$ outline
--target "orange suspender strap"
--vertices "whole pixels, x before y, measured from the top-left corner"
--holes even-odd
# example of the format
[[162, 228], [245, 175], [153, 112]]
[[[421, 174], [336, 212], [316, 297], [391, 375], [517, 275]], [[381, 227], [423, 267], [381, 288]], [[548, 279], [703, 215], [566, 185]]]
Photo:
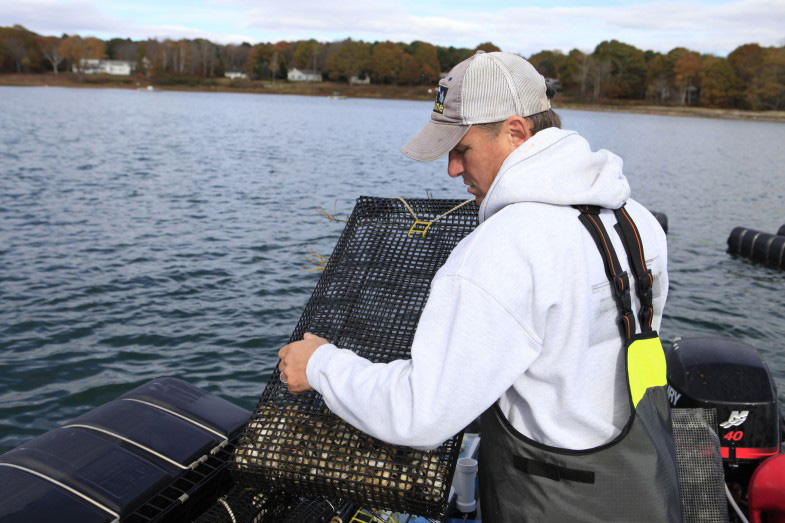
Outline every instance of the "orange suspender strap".
[[653, 311], [653, 296], [652, 292], [653, 280], [653, 275], [646, 265], [644, 252], [641, 237], [635, 224], [623, 205], [622, 207], [613, 211], [618, 222], [617, 230], [626, 250], [635, 279], [637, 288], [637, 295], [641, 305], [638, 316], [641, 326], [642, 334], [652, 331]]
[[626, 271], [622, 270], [618, 259], [607, 232], [599, 216], [601, 208], [596, 206], [581, 205], [573, 206], [581, 212], [579, 219], [594, 240], [602, 258], [607, 276], [611, 284], [620, 314], [619, 322], [622, 335], [626, 344], [630, 342], [635, 333], [635, 321], [631, 301], [629, 277]]

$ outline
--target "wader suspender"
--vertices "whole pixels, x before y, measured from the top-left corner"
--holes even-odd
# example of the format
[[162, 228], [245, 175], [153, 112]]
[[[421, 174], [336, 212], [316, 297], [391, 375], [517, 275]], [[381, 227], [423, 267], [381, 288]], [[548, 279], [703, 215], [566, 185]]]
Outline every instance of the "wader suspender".
[[620, 313], [619, 325], [627, 348], [627, 370], [632, 406], [636, 407], [647, 388], [666, 384], [666, 367], [664, 353], [656, 331], [652, 329], [653, 313], [652, 272], [647, 268], [641, 239], [637, 228], [624, 207], [614, 210], [617, 221], [615, 228], [623, 243], [636, 283], [637, 296], [641, 304], [638, 316], [642, 331], [636, 335], [635, 321], [632, 309], [628, 272], [622, 270], [607, 232], [599, 216], [601, 207], [583, 205], [575, 206], [581, 213], [579, 218], [597, 245], [603, 261], [607, 277], [611, 283]]
[[629, 343], [636, 330], [631, 300], [629, 277], [626, 271], [623, 271], [609, 236], [599, 216], [601, 208], [594, 206], [575, 206], [582, 214], [578, 217], [595, 242], [600, 252], [608, 279], [611, 284], [620, 314], [619, 322], [622, 335], [625, 341], [625, 345]]
[[628, 274], [623, 270], [600, 216], [600, 207], [576, 206], [580, 213], [580, 219], [597, 245], [620, 314], [619, 325], [623, 340], [622, 354], [625, 358], [630, 416], [623, 429], [613, 440], [593, 448], [576, 450], [549, 446], [534, 440], [519, 432], [506, 417], [497, 402], [482, 415], [482, 443], [480, 447], [480, 492], [483, 520], [488, 523], [574, 521], [597, 523], [641, 521], [661, 523], [682, 522], [679, 491], [669, 405], [665, 388], [665, 357], [657, 334], [652, 328], [652, 274], [646, 266], [641, 238], [635, 225], [625, 209], [616, 210], [617, 227], [629, 259], [630, 272], [634, 274], [641, 306], [638, 317], [643, 331], [637, 334]]

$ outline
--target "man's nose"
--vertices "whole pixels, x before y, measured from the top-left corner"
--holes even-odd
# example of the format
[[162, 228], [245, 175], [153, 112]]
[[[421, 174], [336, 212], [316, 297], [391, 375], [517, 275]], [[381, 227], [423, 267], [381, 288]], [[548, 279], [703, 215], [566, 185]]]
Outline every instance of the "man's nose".
[[460, 176], [463, 172], [463, 167], [461, 159], [456, 155], [450, 154], [448, 158], [448, 175], [454, 178]]

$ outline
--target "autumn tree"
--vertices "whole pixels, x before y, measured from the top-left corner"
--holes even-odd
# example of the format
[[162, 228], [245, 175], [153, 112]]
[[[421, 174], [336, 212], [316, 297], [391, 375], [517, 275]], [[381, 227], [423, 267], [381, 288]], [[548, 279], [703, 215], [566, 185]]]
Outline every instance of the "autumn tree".
[[182, 39], [175, 42], [168, 42], [167, 45], [171, 50], [173, 59], [173, 71], [183, 76], [190, 69], [189, 64], [192, 62], [191, 49], [190, 43], [186, 40]]
[[371, 67], [371, 46], [363, 42], [348, 39], [343, 41], [332, 44], [329, 49], [327, 57], [327, 68], [330, 79], [335, 80], [348, 80], [353, 76], [358, 76], [369, 73]]
[[678, 56], [674, 63], [673, 69], [675, 86], [679, 90], [681, 103], [686, 106], [690, 101], [690, 93], [699, 88], [701, 68], [701, 63], [700, 56], [697, 52], [691, 51], [683, 52], [679, 51]]
[[[112, 60], [133, 61], [135, 56], [136, 50], [139, 44], [128, 38], [113, 38], [105, 42], [105, 53], [107, 57]], [[164, 44], [171, 41], [167, 39]]]
[[421, 79], [421, 70], [414, 58], [409, 54], [404, 52], [401, 56], [401, 62], [400, 73], [398, 77], [398, 83], [413, 85], [419, 83]]
[[785, 110], [785, 47], [771, 47], [764, 49], [762, 67], [754, 77], [747, 89], [747, 99], [751, 108], [761, 110]]
[[373, 45], [371, 53], [372, 57], [371, 68], [372, 80], [377, 83], [393, 83], [398, 81], [401, 73], [404, 52], [400, 45], [387, 41], [388, 42], [377, 43]]
[[277, 78], [286, 78], [286, 46], [280, 42], [277, 44], [258, 44], [250, 48], [246, 62], [243, 69], [250, 78], [274, 81]]
[[65, 58], [61, 50], [62, 40], [56, 37], [38, 37], [38, 43], [43, 56], [49, 61], [52, 67], [54, 74], [58, 74], [58, 66]]
[[292, 66], [303, 69], [310, 69], [317, 70], [318, 66], [318, 60], [321, 48], [321, 44], [314, 39], [297, 42], [292, 57]]
[[436, 51], [441, 71], [445, 72], [449, 71], [459, 63], [473, 55], [474, 51], [470, 49], [464, 48], [447, 47], [437, 46]]
[[758, 44], [744, 44], [736, 49], [728, 55], [728, 60], [740, 80], [742, 87], [742, 102], [744, 107], [752, 109], [761, 109], [763, 105], [760, 98], [762, 79], [764, 71], [764, 63], [766, 59], [766, 50]]
[[79, 35], [68, 36], [63, 39], [61, 47], [61, 51], [64, 57], [70, 61], [72, 67], [78, 72], [81, 72], [81, 60], [85, 57], [86, 51], [83, 39]]
[[591, 75], [594, 65], [592, 56], [577, 49], [572, 49], [566, 58], [564, 66], [565, 70], [565, 77], [562, 81], [563, 85], [573, 90], [577, 89], [581, 97], [585, 97], [591, 84]]
[[673, 64], [664, 54], [652, 52], [647, 58], [646, 87], [646, 98], [648, 98], [662, 101], [670, 98], [673, 78]]
[[4, 44], [5, 49], [10, 57], [13, 59], [16, 66], [16, 73], [22, 73], [22, 66], [27, 55], [28, 50], [24, 41], [19, 37], [13, 36], [5, 39]]
[[607, 67], [606, 63], [610, 65], [609, 75], [603, 89], [603, 95], [612, 98], [641, 98], [645, 95], [646, 75], [647, 69], [643, 51], [631, 45], [615, 40], [601, 42], [595, 49], [593, 55], [599, 67]]
[[562, 80], [566, 69], [567, 60], [565, 56], [561, 51], [555, 50], [544, 50], [530, 56], [528, 60], [537, 70], [541, 74], [547, 78], [552, 78]]
[[270, 66], [269, 68], [271, 53], [268, 44], [257, 44], [249, 50], [248, 56], [243, 68], [244, 72], [251, 79], [270, 78]]
[[417, 65], [419, 78], [410, 83], [435, 84], [439, 81], [440, 67], [436, 47], [429, 43], [421, 41], [414, 41], [407, 47]]
[[609, 83], [612, 70], [612, 64], [610, 60], [606, 58], [599, 59], [593, 56], [592, 57], [590, 74], [593, 91], [592, 92], [594, 99], [598, 99], [606, 93], [603, 89], [607, 83]]
[[708, 56], [703, 59], [700, 74], [701, 78], [700, 80], [701, 90], [700, 94], [701, 104], [714, 107], [733, 107], [737, 104], [739, 95], [739, 80], [735, 71], [727, 59], [712, 56]]
[[764, 58], [764, 49], [758, 44], [745, 44], [738, 47], [728, 55], [728, 61], [735, 71], [739, 79], [745, 84], [751, 83], [753, 77], [758, 74], [763, 64]]
[[193, 41], [192, 45], [193, 51], [195, 71], [202, 77], [211, 77], [215, 76], [215, 69], [218, 58], [218, 51], [216, 46], [208, 40], [200, 38]]
[[250, 44], [244, 42], [243, 44], [239, 45], [230, 44], [224, 45], [221, 49], [221, 60], [224, 65], [225, 69], [236, 70], [242, 69], [247, 61], [251, 48]]
[[485, 42], [480, 44], [474, 49], [476, 50], [474, 51], [481, 50], [485, 52], [498, 52], [502, 50], [491, 42]]
[[143, 41], [137, 48], [135, 54], [135, 74], [141, 76], [142, 76], [148, 73], [146, 60], [150, 61], [149, 60], [146, 55], [146, 45]]
[[93, 37], [86, 37], [84, 41], [85, 58], [90, 59], [101, 59], [105, 58], [105, 45], [103, 40]]

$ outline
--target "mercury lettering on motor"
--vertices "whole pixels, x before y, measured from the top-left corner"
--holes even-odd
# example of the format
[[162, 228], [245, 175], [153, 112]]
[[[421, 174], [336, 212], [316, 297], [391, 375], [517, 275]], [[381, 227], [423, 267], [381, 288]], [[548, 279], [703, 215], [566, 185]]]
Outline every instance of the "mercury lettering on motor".
[[667, 390], [667, 395], [670, 402], [672, 406], [676, 406], [682, 394], [676, 391], [672, 386], [668, 385]]

